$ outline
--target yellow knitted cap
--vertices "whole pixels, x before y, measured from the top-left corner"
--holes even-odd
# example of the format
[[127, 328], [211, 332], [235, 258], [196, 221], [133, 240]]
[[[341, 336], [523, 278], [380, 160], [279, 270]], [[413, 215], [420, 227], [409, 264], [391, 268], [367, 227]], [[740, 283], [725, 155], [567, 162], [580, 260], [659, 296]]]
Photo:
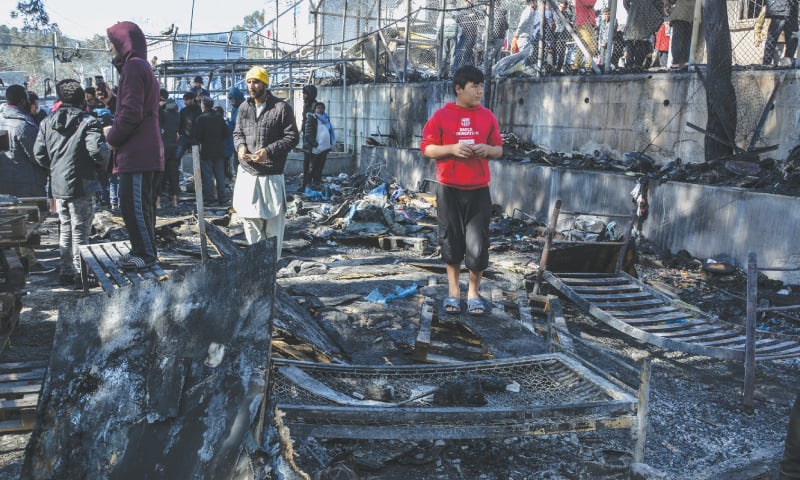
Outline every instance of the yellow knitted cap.
[[265, 68], [257, 66], [253, 66], [246, 74], [245, 81], [250, 79], [254, 79], [258, 80], [263, 83], [267, 86], [269, 85], [269, 77], [268, 73]]

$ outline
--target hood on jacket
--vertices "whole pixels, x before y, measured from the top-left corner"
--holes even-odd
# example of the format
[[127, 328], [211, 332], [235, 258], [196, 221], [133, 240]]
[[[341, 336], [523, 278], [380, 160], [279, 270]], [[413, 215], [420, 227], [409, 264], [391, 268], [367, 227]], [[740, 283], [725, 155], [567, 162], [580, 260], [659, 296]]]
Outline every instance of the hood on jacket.
[[14, 119], [23, 120], [27, 122], [35, 125], [30, 115], [18, 107], [10, 104], [2, 104], [0, 107], [0, 114], [5, 118], [10, 119]]
[[123, 21], [112, 26], [107, 29], [107, 36], [116, 49], [117, 54], [112, 61], [118, 71], [129, 58], [139, 58], [147, 60], [147, 45], [145, 37], [142, 31], [137, 24], [127, 21]]
[[235, 87], [231, 87], [229, 91], [227, 96], [229, 100], [233, 100], [235, 102], [235, 106], [238, 107], [245, 99], [243, 92], [239, 88]]
[[76, 127], [81, 122], [81, 115], [85, 112], [77, 107], [66, 103], [62, 103], [62, 107], [52, 114], [55, 117], [52, 124], [54, 129], [59, 132], [65, 132]]

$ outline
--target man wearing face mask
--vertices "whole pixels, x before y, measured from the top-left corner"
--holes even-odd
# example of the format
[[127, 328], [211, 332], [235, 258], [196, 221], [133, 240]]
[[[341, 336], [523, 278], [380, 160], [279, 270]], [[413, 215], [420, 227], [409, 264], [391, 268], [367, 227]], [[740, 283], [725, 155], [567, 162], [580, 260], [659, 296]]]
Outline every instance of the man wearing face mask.
[[245, 236], [249, 245], [273, 236], [277, 237], [277, 248], [276, 257], [280, 259], [286, 211], [285, 198], [284, 168], [288, 153], [299, 143], [299, 135], [293, 110], [289, 104], [273, 96], [268, 89], [269, 75], [263, 67], [252, 67], [245, 76], [249, 98], [240, 106], [233, 135], [239, 166], [233, 196], [233, 208], [243, 218]]

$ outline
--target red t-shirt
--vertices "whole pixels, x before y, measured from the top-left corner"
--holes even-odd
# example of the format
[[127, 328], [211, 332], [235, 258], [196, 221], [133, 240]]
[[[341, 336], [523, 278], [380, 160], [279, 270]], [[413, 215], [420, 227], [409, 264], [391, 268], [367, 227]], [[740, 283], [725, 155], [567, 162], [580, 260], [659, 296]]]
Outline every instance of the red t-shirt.
[[[491, 111], [480, 105], [468, 108], [459, 106], [454, 103], [448, 103], [433, 114], [423, 129], [420, 147], [423, 154], [428, 145], [447, 145], [459, 143], [478, 144], [486, 144], [492, 146], [503, 146], [497, 119]], [[487, 187], [491, 178], [487, 159], [480, 157], [463, 158], [445, 157], [436, 160], [437, 173], [436, 178], [441, 185], [467, 190]]]

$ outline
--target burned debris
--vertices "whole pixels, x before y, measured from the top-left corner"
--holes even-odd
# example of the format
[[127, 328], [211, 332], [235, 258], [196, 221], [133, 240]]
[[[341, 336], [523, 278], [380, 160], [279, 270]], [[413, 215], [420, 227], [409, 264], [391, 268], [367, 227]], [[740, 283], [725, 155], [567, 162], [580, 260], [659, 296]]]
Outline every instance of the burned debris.
[[[267, 242], [249, 248], [243, 256], [200, 265], [188, 270], [181, 277], [117, 290], [109, 297], [94, 294], [62, 308], [53, 352], [37, 410], [37, 418], [21, 478], [231, 478], [250, 430], [263, 416], [274, 296], [262, 294], [273, 287], [275, 271], [274, 246]], [[230, 302], [230, 292], [235, 292], [238, 301]]]
[[[250, 451], [251, 466], [221, 460], [213, 467], [245, 475], [213, 478], [265, 478], [269, 469], [293, 470], [288, 461], [274, 466], [271, 459], [294, 451], [295, 470], [320, 474], [346, 471], [380, 475], [415, 465], [440, 472], [438, 478], [451, 478], [460, 467], [467, 477], [490, 464], [500, 472], [512, 467], [486, 459], [485, 447], [528, 472], [540, 472], [526, 457], [529, 448], [537, 460], [557, 451], [573, 460], [553, 469], [568, 479], [571, 472], [596, 472], [594, 478], [614, 478], [612, 472], [646, 471], [648, 466], [632, 462], [637, 449], [628, 432], [638, 424], [637, 373], [630, 371], [626, 389], [604, 378], [614, 368], [580, 352], [592, 365], [575, 367], [568, 346], [599, 337], [601, 328], [590, 326], [579, 338], [566, 336], [583, 320], [572, 304], [567, 306], [570, 322], [548, 317], [558, 303], [527, 295], [536, 283], [547, 225], [520, 210], [509, 216], [496, 213], [492, 222], [493, 264], [487, 273], [486, 294], [493, 306], [489, 320], [444, 315], [439, 306], [446, 289], [435, 280], [444, 273], [436, 253], [433, 195], [362, 176], [327, 177], [327, 195], [294, 195], [284, 258], [274, 268], [272, 367], [261, 371], [275, 381], [256, 452]], [[187, 404], [203, 405], [189, 385], [205, 386], [198, 373], [224, 369], [232, 350], [205, 345], [196, 356], [177, 355], [179, 345], [163, 345], [142, 332], [135, 344], [115, 357], [120, 367], [122, 358], [179, 358], [153, 370], [168, 380], [159, 391], [153, 385], [155, 377], [140, 376], [146, 392], [154, 392], [145, 403], [154, 423], [121, 424], [134, 414], [120, 416], [111, 427], [136, 433], [119, 448], [140, 446], [147, 433], [160, 432], [158, 425], [173, 425], [176, 444], [192, 441], [198, 428], [180, 420]], [[709, 259], [695, 259], [687, 252], [659, 252], [644, 243], [636, 245], [635, 270], [641, 281], [692, 303], [702, 299], [704, 305], [744, 305], [726, 295], [742, 289], [739, 270], [704, 268]], [[67, 365], [51, 367], [40, 404], [51, 417], [34, 432], [34, 444], [52, 449], [56, 440], [89, 453], [71, 453], [77, 458], [109, 459], [96, 448], [46, 436], [61, 416], [53, 405], [72, 408], [68, 393], [93, 398], [107, 381], [99, 368], [85, 368], [66, 379]], [[241, 253], [241, 228], [235, 214], [218, 207], [209, 211], [206, 231], [212, 244], [210, 262], [199, 269], [207, 274], [217, 261], [231, 265]], [[568, 220], [556, 228], [558, 238], [601, 244], [623, 239], [628, 219], [586, 215], [567, 215]], [[197, 217], [175, 213], [159, 235], [167, 259], [179, 250], [197, 259]], [[190, 266], [187, 270], [166, 268], [170, 279], [155, 287], [153, 282], [115, 290], [110, 299], [134, 296], [133, 290], [181, 290], [197, 281]], [[665, 434], [657, 427], [651, 432], [645, 461], [665, 469]], [[216, 292], [244, 309], [238, 287], [243, 278], [226, 270], [219, 275], [227, 286]], [[161, 445], [140, 451], [139, 462], [178, 468], [161, 457]], [[506, 365], [522, 359], [530, 363], [497, 372], [458, 371], [465, 364], [475, 368]], [[59, 327], [58, 338], [69, 334], [63, 320], [85, 325], [82, 311], [67, 310]], [[602, 254], [573, 251], [578, 259], [602, 259], [607, 265], [617, 265], [612, 251]], [[98, 431], [111, 425], [84, 412], [84, 431]], [[762, 281], [766, 299], [789, 287]], [[72, 352], [71, 341], [60, 341], [54, 356]], [[104, 295], [90, 295], [78, 305], [89, 312], [89, 298], [102, 304]], [[373, 439], [365, 449], [355, 446], [364, 436]], [[473, 465], [470, 457], [484, 457], [483, 466]], [[230, 322], [239, 314], [213, 315]], [[657, 415], [668, 408], [661, 404], [650, 410]], [[251, 409], [240, 418], [256, 422]], [[117, 454], [116, 469], [128, 465]], [[645, 478], [660, 478], [652, 468]], [[393, 377], [407, 371], [409, 378]], [[567, 351], [550, 353], [555, 346]], [[378, 447], [376, 438], [388, 439]], [[582, 432], [580, 438], [565, 432]]]
[[783, 160], [761, 155], [743, 154], [701, 162], [692, 162], [679, 158], [674, 159], [660, 165], [656, 158], [643, 152], [628, 152], [620, 153], [599, 148], [589, 152], [556, 152], [545, 146], [523, 141], [513, 133], [503, 133], [505, 159], [514, 162], [539, 164], [576, 169], [588, 169], [621, 173], [634, 176], [641, 176], [662, 182], [681, 182], [736, 187], [767, 193], [794, 196], [800, 195], [800, 146], [796, 147]]

